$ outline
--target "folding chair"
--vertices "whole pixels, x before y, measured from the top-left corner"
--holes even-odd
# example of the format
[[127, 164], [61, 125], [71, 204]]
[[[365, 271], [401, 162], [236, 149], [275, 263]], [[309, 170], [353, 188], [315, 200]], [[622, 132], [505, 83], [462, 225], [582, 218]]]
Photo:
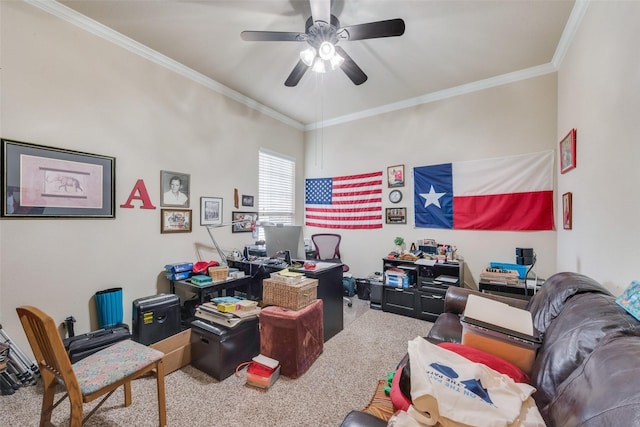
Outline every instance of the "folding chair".
[[[85, 423], [116, 389], [123, 384], [125, 398], [124, 404], [127, 408], [131, 403], [131, 381], [155, 370], [156, 375], [159, 418], [159, 426], [164, 427], [166, 423], [166, 408], [164, 382], [163, 353], [131, 340], [122, 341], [89, 356], [72, 365], [66, 352], [61, 338], [53, 319], [36, 307], [23, 306], [16, 309], [39, 367], [44, 385], [43, 400], [39, 427], [51, 426], [51, 416], [54, 409], [68, 396], [70, 403], [70, 427], [78, 427]], [[83, 404], [104, 396], [97, 406], [83, 419]], [[66, 394], [54, 403], [55, 391], [60, 382], [66, 390]]]

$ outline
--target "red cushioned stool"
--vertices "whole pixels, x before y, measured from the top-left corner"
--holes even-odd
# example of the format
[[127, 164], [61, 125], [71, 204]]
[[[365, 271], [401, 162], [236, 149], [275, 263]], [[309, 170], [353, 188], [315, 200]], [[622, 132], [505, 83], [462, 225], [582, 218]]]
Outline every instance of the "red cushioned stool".
[[259, 317], [260, 331], [260, 353], [279, 361], [281, 365], [281, 375], [292, 378], [297, 378], [306, 372], [323, 350], [323, 305], [322, 300], [318, 299], [308, 306], [297, 311], [275, 306], [270, 306], [262, 309]]

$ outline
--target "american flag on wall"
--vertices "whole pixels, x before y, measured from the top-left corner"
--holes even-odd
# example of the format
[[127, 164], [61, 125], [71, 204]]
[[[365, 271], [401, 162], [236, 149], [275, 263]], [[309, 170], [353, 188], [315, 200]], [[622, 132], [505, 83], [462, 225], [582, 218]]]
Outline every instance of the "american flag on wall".
[[324, 228], [343, 229], [369, 229], [382, 228], [382, 180], [383, 172], [376, 172], [354, 175], [329, 178], [314, 178], [306, 179], [305, 186], [305, 225]]

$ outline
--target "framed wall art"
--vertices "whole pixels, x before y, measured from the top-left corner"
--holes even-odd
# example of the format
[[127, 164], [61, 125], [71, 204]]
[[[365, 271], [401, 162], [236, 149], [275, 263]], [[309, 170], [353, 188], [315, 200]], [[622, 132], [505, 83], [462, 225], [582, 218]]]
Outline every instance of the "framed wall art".
[[568, 230], [572, 229], [572, 192], [568, 192], [563, 194], [562, 198], [563, 210], [563, 228]]
[[1, 165], [2, 169], [2, 193], [1, 214], [2, 218], [115, 218], [115, 158], [106, 156], [10, 140], [2, 139]]
[[386, 224], [406, 224], [406, 215], [407, 217], [406, 210], [408, 208], [385, 208], [385, 212]]
[[404, 186], [405, 180], [404, 169], [404, 165], [395, 165], [397, 166], [388, 167], [387, 170], [388, 187], [400, 187]]
[[204, 226], [211, 225], [222, 225], [223, 203], [223, 199], [216, 197], [200, 197], [200, 224]]
[[561, 175], [572, 169], [576, 168], [576, 129], [572, 129], [559, 143], [560, 162], [560, 169]]
[[247, 212], [234, 211], [232, 214], [232, 233], [248, 232], [252, 232], [257, 220], [258, 216], [258, 212]]
[[248, 195], [242, 195], [242, 206], [247, 207], [253, 207], [254, 205], [254, 196]]
[[190, 175], [188, 174], [168, 171], [161, 171], [161, 180], [160, 184], [161, 192], [161, 207], [179, 207], [188, 208], [190, 204], [189, 196], [190, 192]]
[[161, 233], [184, 233], [192, 231], [192, 210], [161, 209]]

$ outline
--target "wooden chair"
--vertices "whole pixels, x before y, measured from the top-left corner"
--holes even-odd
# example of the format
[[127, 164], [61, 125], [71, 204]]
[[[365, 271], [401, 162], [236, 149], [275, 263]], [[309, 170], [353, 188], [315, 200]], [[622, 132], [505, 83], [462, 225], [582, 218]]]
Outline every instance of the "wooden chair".
[[[51, 426], [51, 416], [54, 409], [68, 396], [70, 403], [70, 427], [80, 427], [106, 400], [119, 386], [124, 385], [125, 407], [131, 405], [131, 381], [145, 374], [156, 371], [159, 420], [160, 427], [166, 426], [166, 408], [164, 382], [163, 353], [131, 340], [122, 341], [89, 356], [72, 365], [65, 349], [54, 320], [39, 309], [31, 306], [23, 306], [16, 309], [41, 372], [44, 388], [40, 422], [40, 427]], [[83, 404], [104, 396], [97, 406], [83, 419]], [[54, 403], [55, 391], [59, 383], [66, 388], [66, 394]]]

